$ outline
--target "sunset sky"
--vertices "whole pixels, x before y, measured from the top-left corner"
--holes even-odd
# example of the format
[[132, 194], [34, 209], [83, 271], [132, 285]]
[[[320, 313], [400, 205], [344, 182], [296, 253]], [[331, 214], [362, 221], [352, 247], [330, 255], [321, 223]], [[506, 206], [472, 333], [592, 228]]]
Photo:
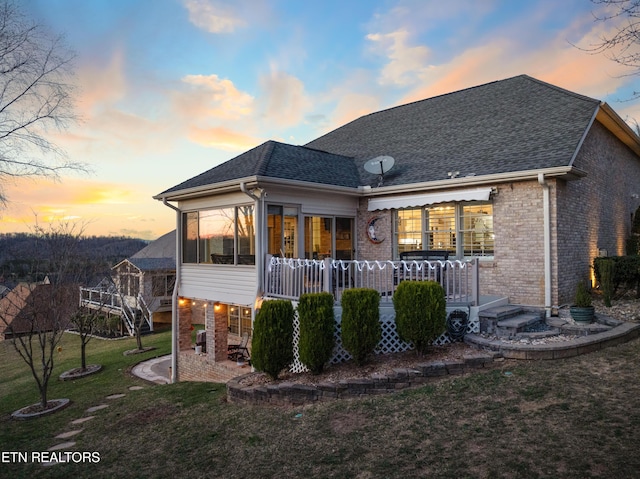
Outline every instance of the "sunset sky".
[[28, 16], [58, 33], [63, 33], [76, 55], [76, 81], [78, 85], [77, 111], [82, 121], [54, 138], [72, 160], [90, 164], [92, 174], [63, 176], [62, 181], [24, 180], [4, 185], [10, 204], [0, 212], [0, 233], [31, 230], [36, 216], [39, 223], [62, 219], [83, 222], [89, 235], [122, 235], [153, 239], [175, 228], [175, 214], [152, 196], [270, 139], [300, 145], [363, 114], [523, 73], [609, 103], [626, 121], [640, 120], [640, 102], [629, 100], [637, 79], [602, 55], [594, 55], [575, 47], [589, 48], [614, 25], [594, 21], [595, 6], [588, 0], [326, 0], [318, 1], [280, 0], [26, 0], [19, 2]]

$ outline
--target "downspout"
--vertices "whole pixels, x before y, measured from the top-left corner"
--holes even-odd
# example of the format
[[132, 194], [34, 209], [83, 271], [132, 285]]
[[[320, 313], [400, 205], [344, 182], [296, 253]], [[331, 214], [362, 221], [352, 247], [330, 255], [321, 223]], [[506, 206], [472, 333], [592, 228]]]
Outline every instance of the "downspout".
[[543, 173], [538, 173], [538, 181], [543, 189], [543, 218], [544, 264], [544, 276], [545, 314], [548, 319], [551, 315], [551, 236], [550, 201], [550, 191], [548, 183], [545, 180]]
[[163, 198], [163, 204], [168, 207], [176, 211], [176, 277], [174, 287], [172, 294], [172, 346], [171, 369], [171, 383], [175, 383], [179, 381], [178, 370], [178, 365], [177, 356], [179, 352], [178, 341], [178, 333], [179, 329], [178, 324], [179, 319], [178, 312], [178, 293], [181, 276], [180, 257], [181, 259], [182, 241], [181, 218], [181, 210], [167, 202], [166, 198]]
[[263, 294], [264, 276], [264, 256], [263, 252], [264, 248], [262, 243], [263, 239], [263, 233], [264, 207], [263, 194], [257, 196], [246, 188], [246, 184], [242, 181], [240, 184], [240, 190], [256, 202], [256, 263], [256, 267], [258, 275], [258, 281], [256, 293], [256, 299], [260, 298]]

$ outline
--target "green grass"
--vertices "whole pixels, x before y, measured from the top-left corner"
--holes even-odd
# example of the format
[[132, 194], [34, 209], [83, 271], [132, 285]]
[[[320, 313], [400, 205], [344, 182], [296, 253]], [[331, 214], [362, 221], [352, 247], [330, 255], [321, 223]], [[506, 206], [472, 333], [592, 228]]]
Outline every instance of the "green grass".
[[[395, 394], [297, 407], [242, 406], [226, 403], [224, 385], [205, 383], [181, 383], [173, 385], [149, 385], [126, 372], [137, 361], [169, 350], [169, 332], [144, 337], [144, 345], [157, 345], [159, 349], [141, 357], [122, 356], [122, 351], [134, 347], [135, 341], [90, 342], [89, 363], [103, 363], [105, 371], [77, 381], [52, 383], [50, 398], [67, 397], [74, 401], [70, 407], [51, 416], [23, 422], [7, 419], [11, 411], [38, 400], [36, 389], [5, 343], [0, 345], [0, 450], [5, 451], [43, 451], [57, 442], [53, 436], [72, 429], [69, 421], [84, 416], [87, 407], [107, 402], [105, 395], [123, 391], [125, 398], [109, 401], [110, 407], [95, 413], [96, 418], [85, 424], [83, 432], [76, 436], [76, 451], [99, 452], [99, 464], [71, 464], [45, 468], [35, 464], [0, 464], [0, 477], [141, 477], [164, 478], [187, 477], [269, 478], [329, 477], [342, 478], [419, 477], [442, 478], [636, 478], [640, 463], [637, 446], [640, 441], [640, 340], [569, 360], [542, 362], [503, 362], [496, 369], [436, 381], [421, 388]], [[77, 366], [77, 339], [66, 337], [56, 373]], [[132, 384], [146, 385], [142, 391], [128, 391]]]

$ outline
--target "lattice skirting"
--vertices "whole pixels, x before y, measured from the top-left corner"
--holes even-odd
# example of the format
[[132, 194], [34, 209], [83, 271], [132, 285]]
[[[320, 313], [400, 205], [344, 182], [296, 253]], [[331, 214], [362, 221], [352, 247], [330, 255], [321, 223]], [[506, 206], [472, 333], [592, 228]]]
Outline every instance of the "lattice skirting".
[[[386, 354], [404, 352], [413, 349], [413, 344], [402, 341], [399, 337], [396, 329], [395, 318], [395, 312], [393, 307], [383, 307], [380, 308], [380, 318], [382, 333], [382, 337], [375, 350], [375, 354]], [[334, 314], [336, 323], [334, 332], [335, 338], [335, 345], [333, 355], [330, 361], [333, 364], [347, 361], [351, 359], [350, 354], [342, 347], [341, 332], [341, 323], [342, 309], [339, 305], [334, 308]], [[307, 368], [300, 362], [298, 345], [300, 332], [299, 320], [297, 313], [297, 308], [298, 302], [292, 302], [296, 312], [294, 320], [294, 361], [290, 367], [290, 371], [295, 373], [306, 372]], [[480, 327], [478, 318], [472, 319], [469, 322], [466, 331], [468, 333], [479, 333]], [[433, 345], [444, 345], [452, 342], [450, 335], [446, 332], [434, 341]], [[469, 316], [470, 311], [466, 308], [462, 307], [447, 307], [447, 314], [449, 315], [454, 311], [464, 310]]]

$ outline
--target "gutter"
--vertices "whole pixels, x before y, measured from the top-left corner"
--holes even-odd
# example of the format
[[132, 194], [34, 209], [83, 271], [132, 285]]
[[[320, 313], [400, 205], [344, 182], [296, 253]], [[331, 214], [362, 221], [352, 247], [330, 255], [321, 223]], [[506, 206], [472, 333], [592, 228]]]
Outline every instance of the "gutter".
[[568, 180], [573, 180], [586, 176], [586, 172], [578, 168], [571, 166], [564, 166], [543, 169], [519, 171], [478, 176], [472, 176], [460, 177], [453, 179], [447, 179], [411, 184], [407, 184], [373, 188], [368, 186], [360, 186], [359, 189], [365, 197], [386, 195], [394, 193], [402, 193], [421, 192], [429, 190], [470, 186], [477, 186], [514, 181], [518, 181], [537, 180], [541, 174], [548, 178], [551, 177], [564, 177]]
[[171, 383], [175, 383], [179, 381], [177, 356], [179, 352], [178, 337], [179, 328], [178, 303], [178, 294], [181, 277], [181, 273], [180, 262], [182, 246], [181, 217], [181, 210], [178, 208], [168, 203], [166, 198], [162, 199], [164, 205], [176, 211], [176, 277], [174, 287], [172, 294], [172, 346], [171, 369]]
[[550, 192], [549, 185], [545, 179], [544, 173], [539, 173], [538, 180], [543, 189], [543, 217], [544, 264], [544, 290], [545, 299], [544, 303], [545, 307], [545, 314], [548, 319], [551, 315], [551, 255], [550, 200]]

